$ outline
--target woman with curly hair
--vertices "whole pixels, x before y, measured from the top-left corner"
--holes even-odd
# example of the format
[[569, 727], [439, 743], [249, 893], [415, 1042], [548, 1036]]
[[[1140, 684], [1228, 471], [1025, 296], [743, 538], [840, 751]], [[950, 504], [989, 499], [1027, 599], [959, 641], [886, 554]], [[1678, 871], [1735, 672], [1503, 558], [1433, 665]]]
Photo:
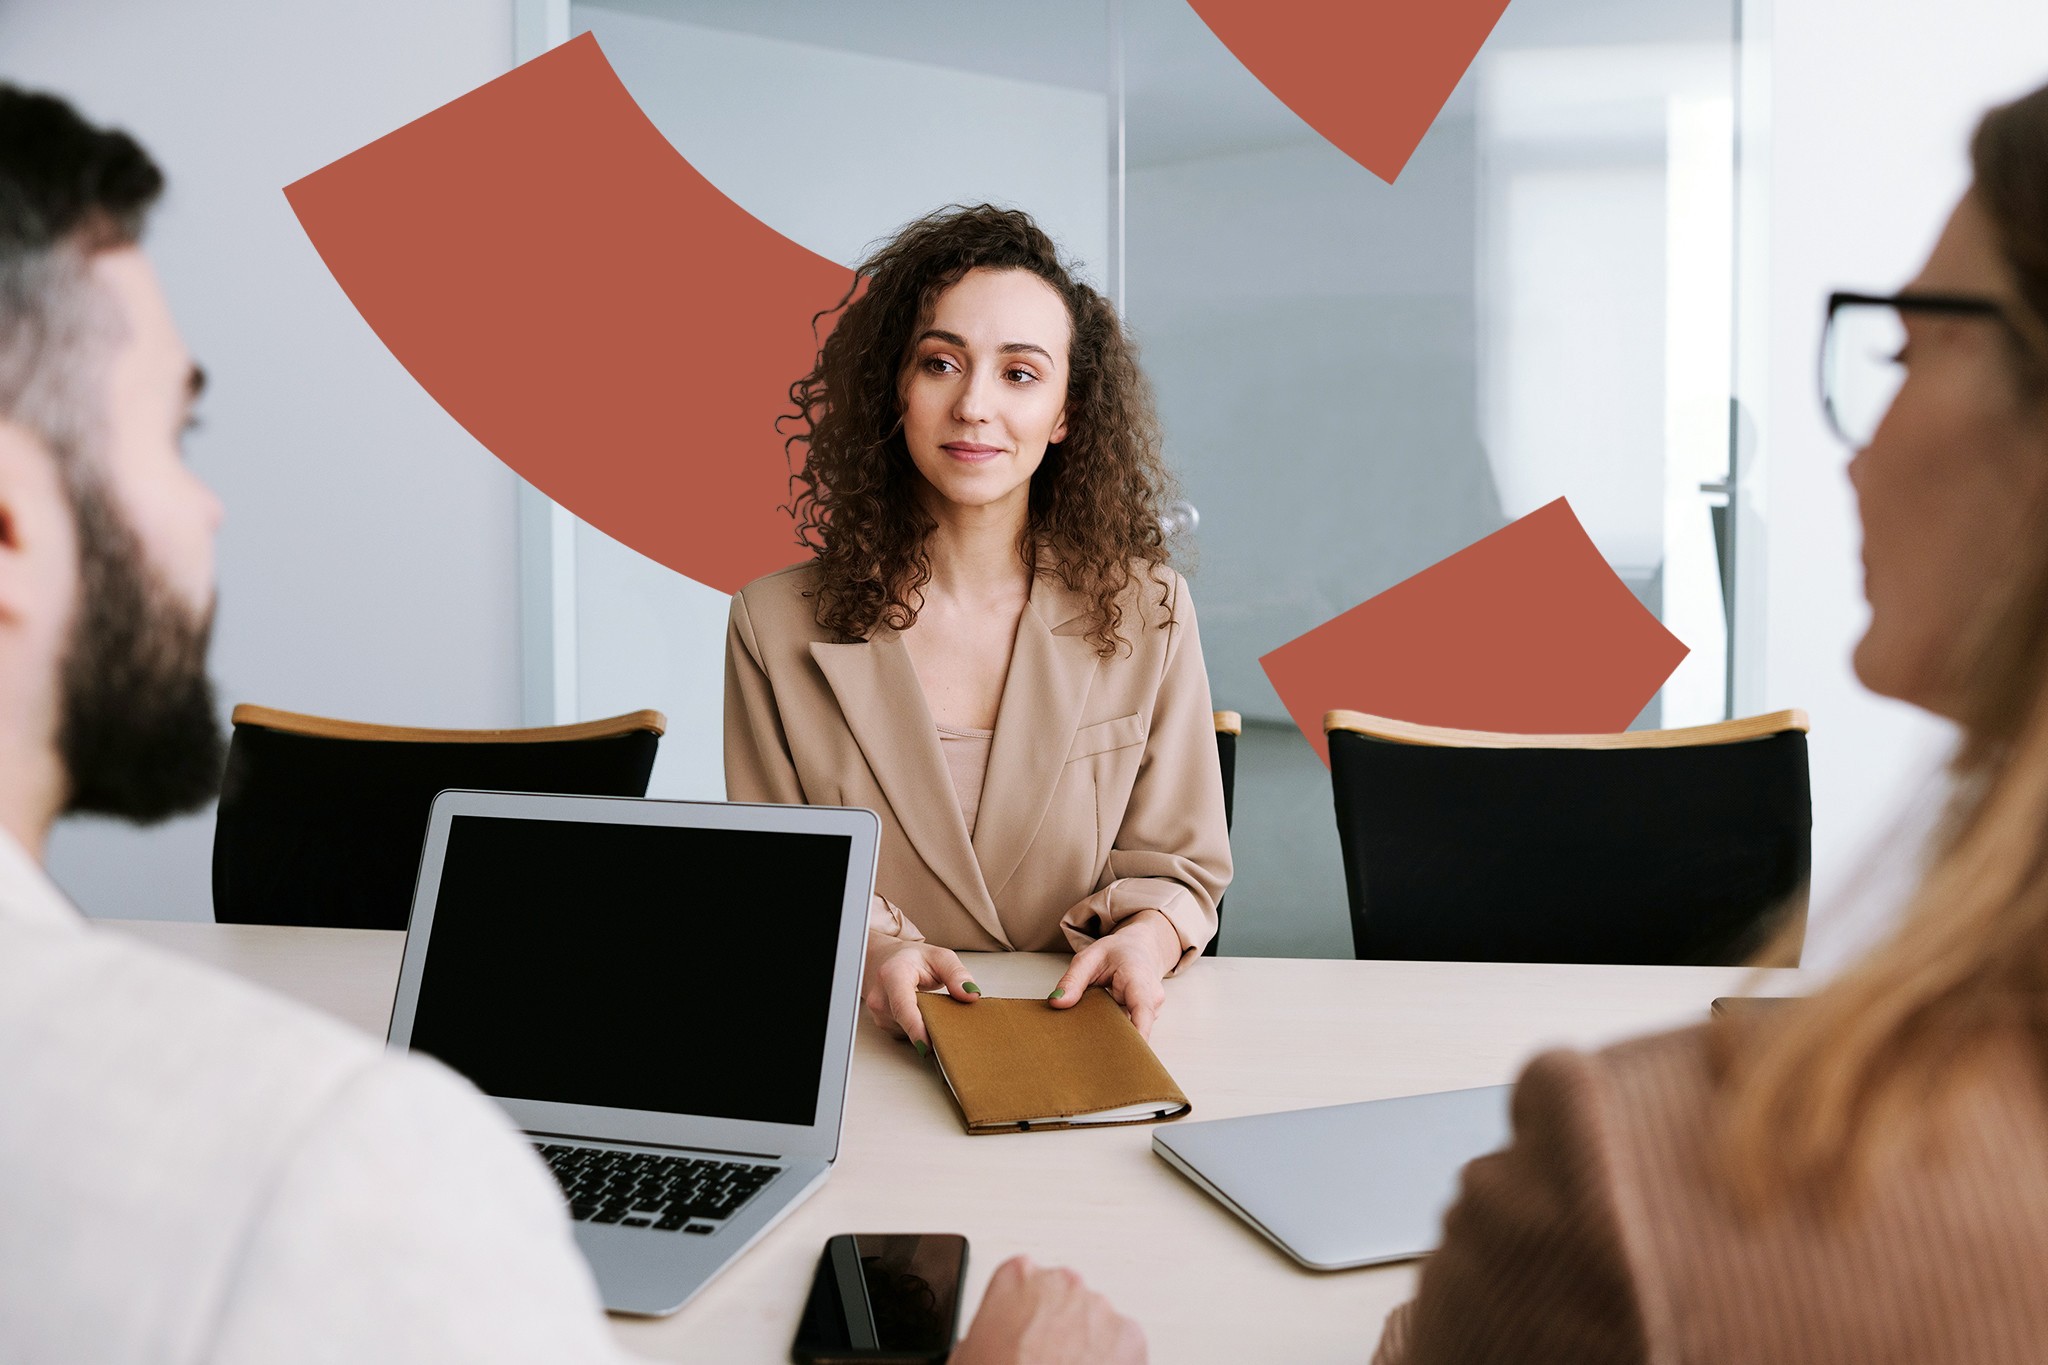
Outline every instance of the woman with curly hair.
[[1170, 566], [1160, 516], [1168, 484], [1150, 392], [1112, 305], [1074, 276], [1027, 214], [985, 206], [944, 210], [911, 223], [861, 265], [813, 370], [790, 388], [799, 416], [795, 509], [810, 560], [747, 585], [733, 600], [727, 650], [724, 760], [730, 800], [863, 806], [880, 814], [884, 833], [870, 922], [865, 1001], [878, 1023], [925, 1046], [916, 992], [942, 988], [964, 1002], [980, 994], [953, 950], [1073, 950], [1074, 960], [1050, 998], [1060, 1008], [1102, 984], [1146, 1032], [1165, 998], [1161, 982], [1197, 956], [1216, 930], [1216, 904], [1232, 875], [1209, 691], [1187, 585]]

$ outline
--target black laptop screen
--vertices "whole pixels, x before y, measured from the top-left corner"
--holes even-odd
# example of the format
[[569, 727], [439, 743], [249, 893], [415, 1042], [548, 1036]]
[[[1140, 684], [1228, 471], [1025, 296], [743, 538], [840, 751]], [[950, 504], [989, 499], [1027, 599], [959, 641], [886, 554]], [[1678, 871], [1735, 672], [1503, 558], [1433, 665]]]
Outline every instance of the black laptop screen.
[[453, 817], [409, 1046], [435, 1056], [495, 1097], [804, 1125], [815, 1120], [850, 839], [844, 836], [467, 816]]

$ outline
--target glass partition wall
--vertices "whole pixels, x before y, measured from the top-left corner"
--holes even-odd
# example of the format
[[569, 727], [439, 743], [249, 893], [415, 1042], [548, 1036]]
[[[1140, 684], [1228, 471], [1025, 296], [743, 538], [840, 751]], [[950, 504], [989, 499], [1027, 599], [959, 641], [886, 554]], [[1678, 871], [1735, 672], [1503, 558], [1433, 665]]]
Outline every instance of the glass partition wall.
[[1303, 125], [1219, 44], [1182, 0], [1125, 0], [1124, 303], [1158, 385], [1175, 463], [1199, 512], [1199, 598], [1216, 689], [1250, 717], [1283, 719], [1256, 657], [1562, 494], [1621, 578], [1694, 652], [1638, 724], [1693, 724], [1725, 715], [1727, 634], [1712, 512], [1728, 470], [1734, 210], [1734, 53], [1731, 7], [1723, 0], [1632, 7], [1617, 31], [1615, 7], [1574, 0], [1515, 0], [1394, 187], [1384, 184]]
[[[1729, 501], [1735, 330], [1740, 0], [1515, 0], [1394, 186], [1385, 185], [1302, 123], [1219, 43], [1184, 0], [1049, 0], [1028, 10], [923, 0], [850, 7], [833, 0], [615, 0], [569, 7], [569, 33], [593, 30], [636, 99], [688, 159], [741, 205], [798, 242], [847, 264], [907, 219], [946, 202], [994, 200], [1030, 209], [1123, 309], [1157, 389], [1172, 462], [1196, 521], [1191, 569], [1216, 705], [1246, 715], [1238, 765], [1236, 880], [1226, 908], [1225, 953], [1349, 955], [1349, 934], [1326, 773], [1291, 725], [1258, 665], [1259, 656], [1561, 494], [1619, 575], [1693, 652], [1636, 724], [1702, 724], [1728, 714], [1734, 533]], [[662, 704], [676, 721], [654, 792], [714, 797], [724, 598], [661, 571], [587, 528], [575, 529], [571, 550], [569, 638], [554, 641], [573, 714]]]

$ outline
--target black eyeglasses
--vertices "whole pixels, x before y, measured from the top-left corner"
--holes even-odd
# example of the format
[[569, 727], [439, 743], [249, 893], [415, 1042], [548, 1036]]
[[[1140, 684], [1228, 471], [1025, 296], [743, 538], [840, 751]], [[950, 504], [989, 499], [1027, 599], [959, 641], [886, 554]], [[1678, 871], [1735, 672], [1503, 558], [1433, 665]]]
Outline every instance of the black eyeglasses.
[[1911, 293], [1883, 296], [1838, 292], [1829, 296], [1820, 357], [1821, 398], [1831, 426], [1839, 438], [1856, 450], [1869, 444], [1905, 378], [1901, 357], [1906, 342], [1905, 313], [1924, 313], [2005, 321], [2006, 315], [1998, 301], [1978, 296]]

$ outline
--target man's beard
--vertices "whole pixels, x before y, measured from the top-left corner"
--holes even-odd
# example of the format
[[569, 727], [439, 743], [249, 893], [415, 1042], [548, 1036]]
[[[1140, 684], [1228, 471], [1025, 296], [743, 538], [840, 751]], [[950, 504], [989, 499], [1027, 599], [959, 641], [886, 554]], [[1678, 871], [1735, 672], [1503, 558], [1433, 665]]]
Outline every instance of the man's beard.
[[183, 606], [147, 562], [138, 538], [96, 482], [88, 481], [74, 496], [80, 551], [79, 598], [61, 666], [58, 747], [69, 784], [65, 813], [102, 814], [147, 824], [201, 807], [218, 792], [225, 748], [205, 663], [213, 612], [196, 613]]

